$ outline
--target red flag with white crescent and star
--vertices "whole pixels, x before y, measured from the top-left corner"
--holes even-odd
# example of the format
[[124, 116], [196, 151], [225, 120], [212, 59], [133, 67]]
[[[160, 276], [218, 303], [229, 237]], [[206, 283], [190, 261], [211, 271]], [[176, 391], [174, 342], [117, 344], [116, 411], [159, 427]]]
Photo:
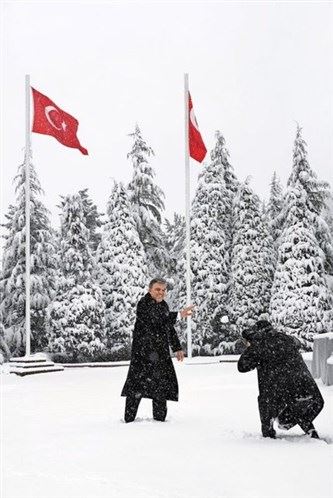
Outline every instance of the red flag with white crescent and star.
[[188, 106], [189, 112], [189, 152], [191, 157], [197, 161], [201, 163], [206, 156], [207, 150], [204, 143], [200, 131], [199, 133], [198, 124], [194, 112], [191, 97], [189, 92], [189, 108]]
[[77, 137], [77, 133], [79, 122], [72, 116], [61, 109], [45, 95], [32, 88], [34, 107], [34, 117], [32, 131], [36, 133], [44, 134], [52, 136], [58, 140], [62, 144], [68, 147], [79, 149], [83, 155], [88, 155], [88, 151], [82, 147]]

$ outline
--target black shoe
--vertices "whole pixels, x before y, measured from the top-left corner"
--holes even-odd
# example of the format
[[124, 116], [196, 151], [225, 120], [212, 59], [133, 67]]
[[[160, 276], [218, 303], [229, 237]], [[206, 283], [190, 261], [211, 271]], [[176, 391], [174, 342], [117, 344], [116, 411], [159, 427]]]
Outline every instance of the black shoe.
[[276, 439], [276, 431], [274, 429], [270, 429], [266, 431], [262, 431], [262, 434], [264, 438], [268, 437], [274, 439]]
[[273, 427], [274, 419], [272, 418], [269, 423], [262, 423], [261, 426], [262, 434], [264, 438], [268, 437], [274, 439], [276, 439], [276, 432]]
[[124, 420], [127, 424], [128, 423], [133, 422], [135, 420], [135, 416], [134, 418], [132, 417], [126, 417], [125, 415]]
[[314, 429], [310, 430], [307, 434], [309, 434], [311, 438], [317, 439], [321, 439], [320, 438], [316, 430]]
[[304, 423], [300, 424], [300, 425], [304, 432], [312, 438], [316, 439], [320, 439], [318, 434], [312, 422], [307, 422], [309, 423]]

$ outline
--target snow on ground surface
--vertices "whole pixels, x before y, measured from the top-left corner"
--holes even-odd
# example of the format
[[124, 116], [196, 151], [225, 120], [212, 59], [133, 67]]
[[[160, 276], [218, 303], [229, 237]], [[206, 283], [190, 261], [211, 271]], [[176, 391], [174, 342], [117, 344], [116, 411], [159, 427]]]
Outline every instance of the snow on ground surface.
[[129, 367], [67, 369], [63, 372], [20, 377], [11, 374], [2, 376], [3, 405], [2, 496], [6, 498], [308, 498], [331, 498], [333, 489], [333, 387], [319, 385], [326, 401], [324, 409], [315, 422], [319, 433], [327, 442], [308, 439], [297, 427], [288, 432], [279, 431], [279, 440], [269, 440], [261, 438], [256, 398], [257, 394], [256, 372], [238, 374], [236, 363], [201, 363], [196, 364], [176, 364], [180, 389], [180, 403], [169, 402], [168, 420], [163, 424], [152, 420], [150, 400], [142, 400], [137, 419], [132, 425], [122, 422], [124, 401], [119, 395]]

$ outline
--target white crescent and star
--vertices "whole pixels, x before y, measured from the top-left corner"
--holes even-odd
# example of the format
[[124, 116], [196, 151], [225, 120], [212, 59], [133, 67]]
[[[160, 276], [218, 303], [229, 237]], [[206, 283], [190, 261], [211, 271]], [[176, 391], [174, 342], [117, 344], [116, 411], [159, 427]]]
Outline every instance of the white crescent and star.
[[65, 122], [66, 121], [62, 121], [60, 127], [56, 126], [56, 125], [52, 119], [51, 120], [50, 112], [53, 111], [60, 112], [53, 106], [46, 106], [44, 112], [45, 110], [45, 115], [48, 121], [55, 129], [60, 130], [66, 131], [67, 126]]
[[190, 111], [190, 118], [192, 125], [197, 129], [195, 130], [199, 131], [198, 125], [196, 119], [193, 108]]

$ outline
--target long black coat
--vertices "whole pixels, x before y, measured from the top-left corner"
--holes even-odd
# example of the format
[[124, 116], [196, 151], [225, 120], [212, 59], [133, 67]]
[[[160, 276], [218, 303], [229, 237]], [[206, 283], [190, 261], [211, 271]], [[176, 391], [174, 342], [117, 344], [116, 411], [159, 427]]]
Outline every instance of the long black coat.
[[271, 328], [256, 333], [251, 339], [251, 344], [243, 353], [238, 362], [238, 370], [243, 373], [257, 368], [259, 391], [259, 407], [262, 423], [272, 418], [276, 418], [282, 410], [302, 400], [311, 399], [314, 407], [312, 414], [310, 409], [306, 415], [307, 420], [313, 420], [323, 406], [323, 399], [317, 385], [307, 367], [299, 351], [300, 343], [292, 337], [275, 331]]
[[148, 292], [138, 303], [136, 321], [134, 329], [132, 345], [131, 360], [127, 378], [121, 394], [123, 396], [132, 396], [137, 394], [147, 398], [178, 401], [178, 382], [170, 354], [170, 345], [174, 353], [182, 349], [174, 327], [177, 317], [177, 312], [170, 312], [166, 302], [157, 303]]

